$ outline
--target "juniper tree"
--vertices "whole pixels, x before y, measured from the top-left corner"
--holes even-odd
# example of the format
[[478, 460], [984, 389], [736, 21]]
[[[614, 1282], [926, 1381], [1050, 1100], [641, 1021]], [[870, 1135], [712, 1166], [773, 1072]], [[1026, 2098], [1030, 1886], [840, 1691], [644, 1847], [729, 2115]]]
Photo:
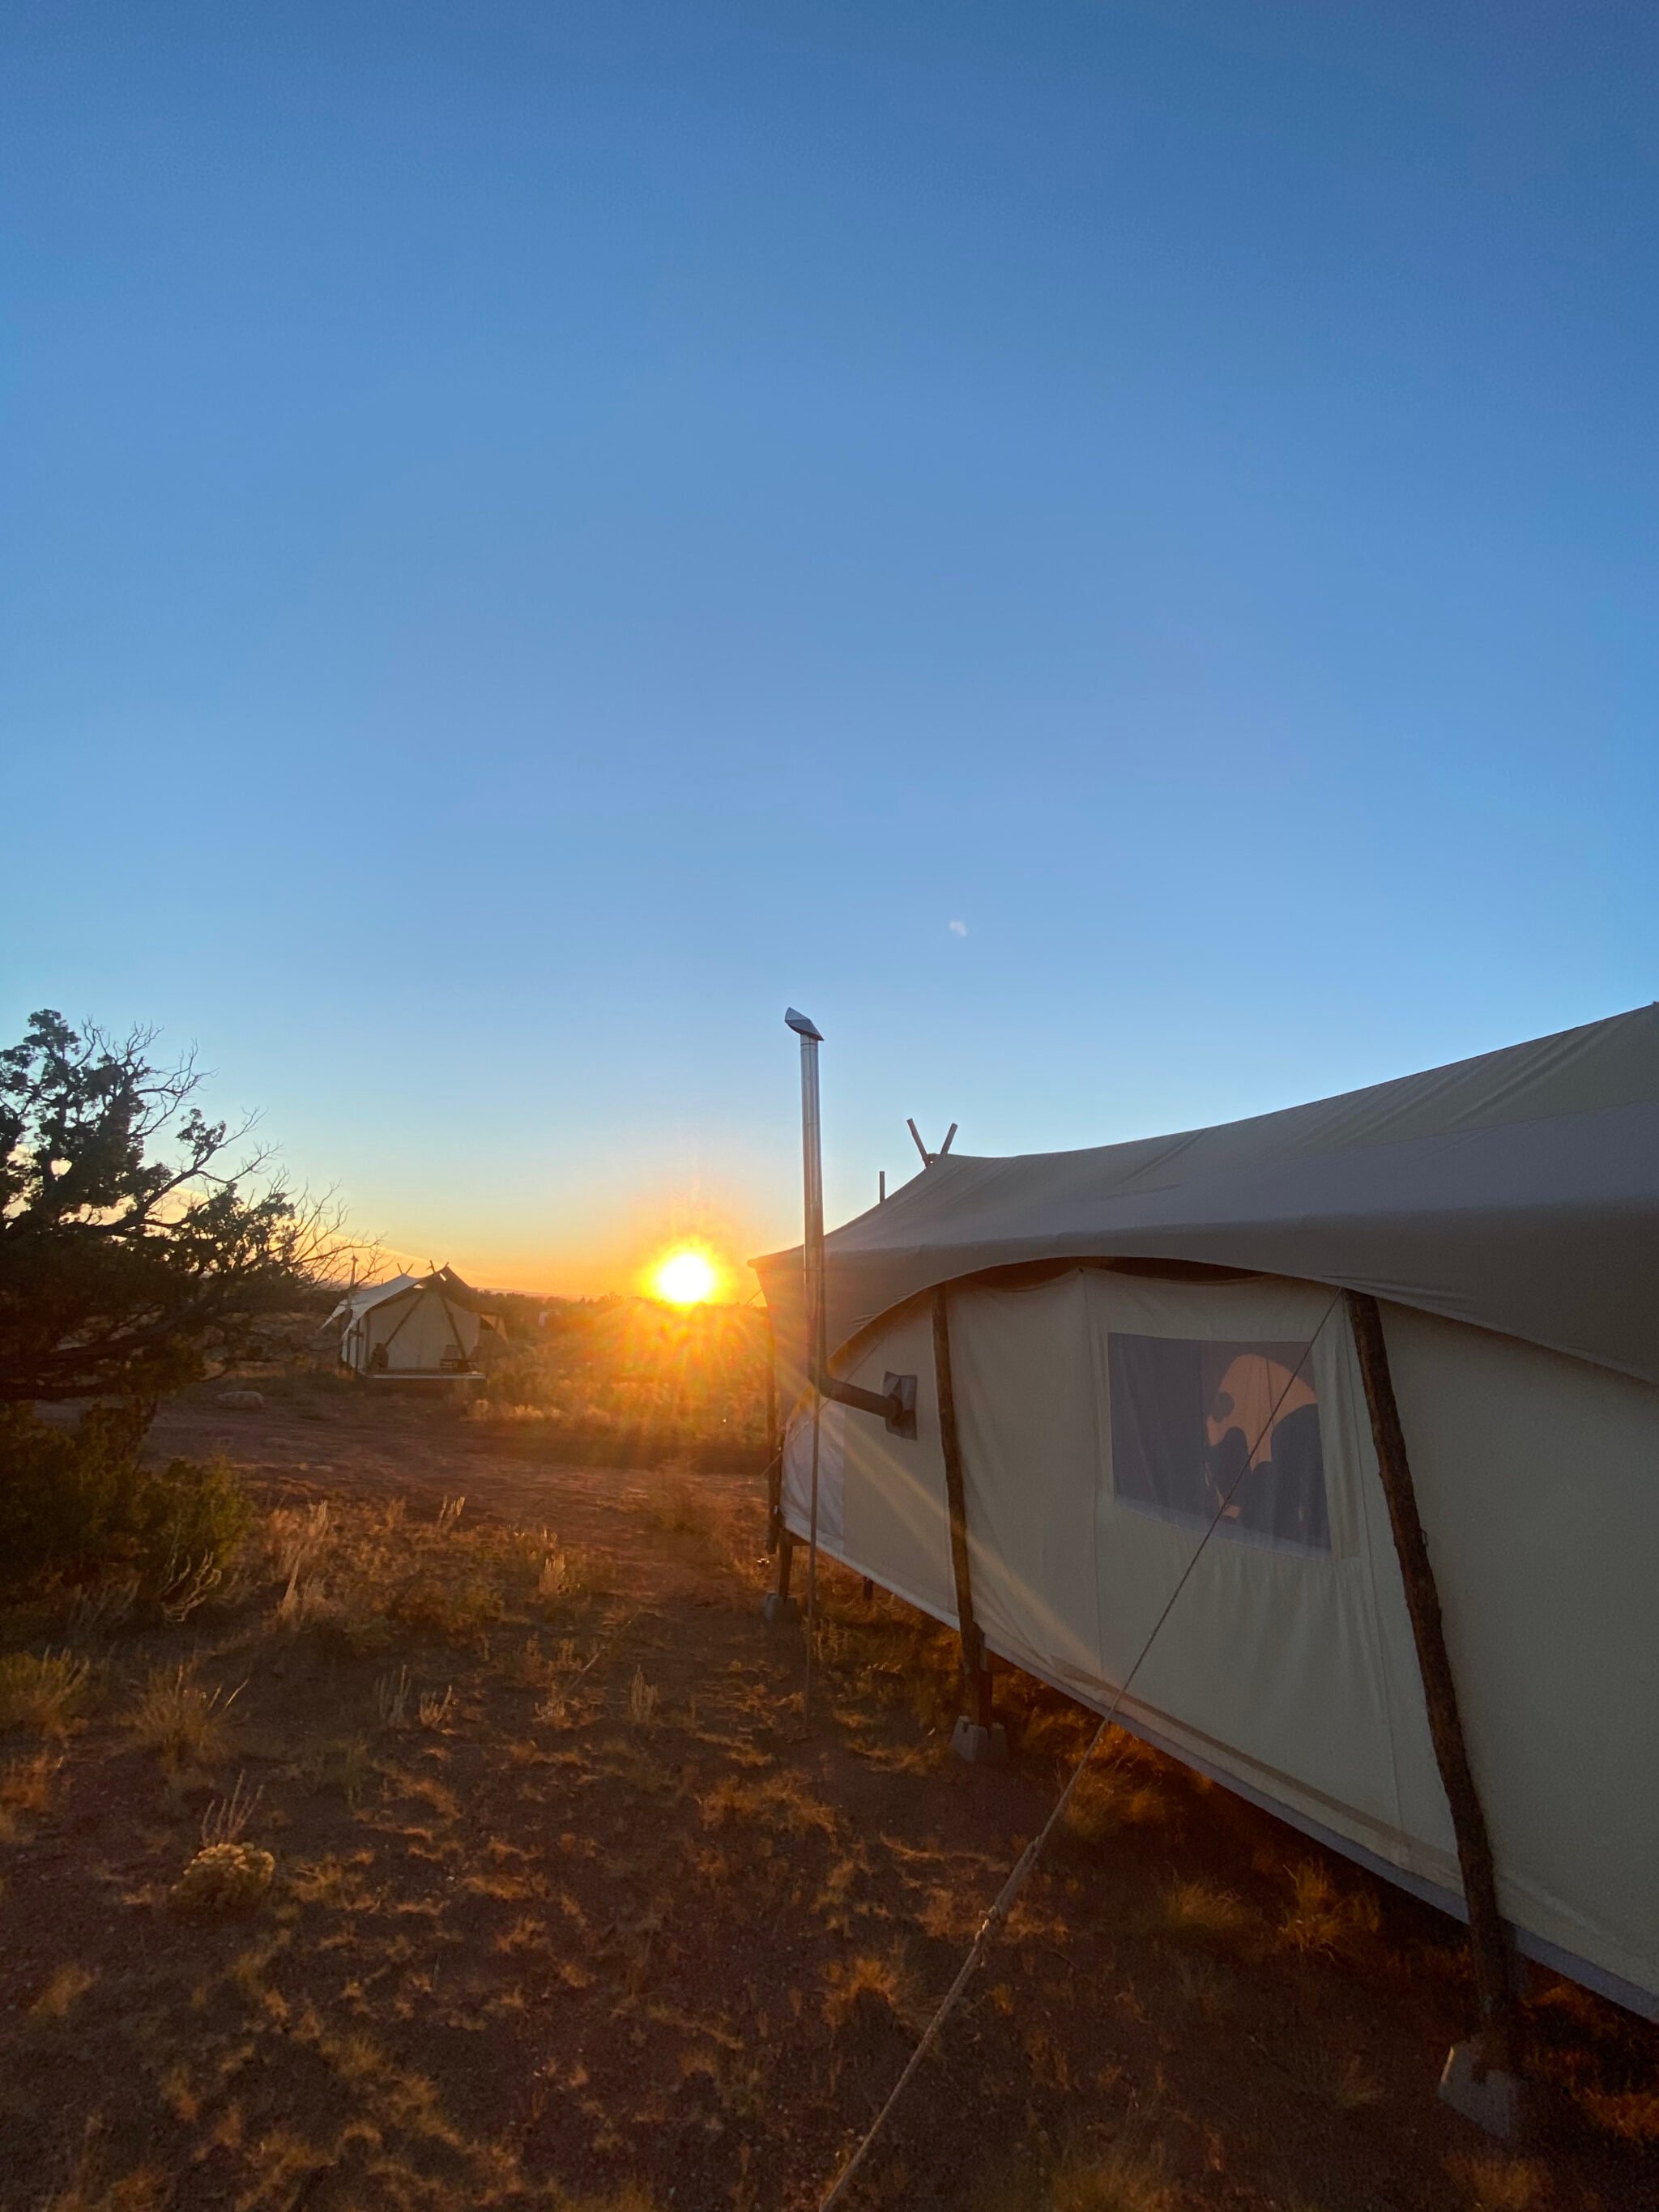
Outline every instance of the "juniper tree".
[[155, 1032], [138, 1029], [118, 1039], [92, 1025], [77, 1033], [54, 1011], [33, 1015], [21, 1042], [0, 1054], [0, 1401], [59, 1401], [109, 1396], [143, 1402], [191, 1380], [243, 1346], [259, 1317], [307, 1302], [334, 1249], [330, 1220], [267, 1174], [268, 1155], [231, 1160], [248, 1130], [208, 1120], [195, 1100], [202, 1079], [191, 1057], [160, 1067], [149, 1059]]

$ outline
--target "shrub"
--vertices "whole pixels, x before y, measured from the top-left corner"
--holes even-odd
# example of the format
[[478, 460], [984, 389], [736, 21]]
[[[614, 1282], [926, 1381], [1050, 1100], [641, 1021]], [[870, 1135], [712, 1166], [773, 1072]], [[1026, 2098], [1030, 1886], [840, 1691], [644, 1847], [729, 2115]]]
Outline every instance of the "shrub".
[[72, 1430], [48, 1425], [24, 1407], [0, 1407], [0, 1576], [16, 1587], [51, 1578], [74, 1581], [115, 1572], [135, 1577], [150, 1595], [176, 1592], [184, 1579], [215, 1576], [234, 1551], [248, 1526], [251, 1509], [234, 1475], [223, 1463], [174, 1460], [161, 1470], [144, 1468], [141, 1452], [150, 1415], [146, 1405], [93, 1406]]
[[204, 1847], [189, 1863], [172, 1893], [173, 1903], [180, 1910], [204, 1912], [228, 1912], [248, 1909], [260, 1901], [270, 1887], [276, 1864], [271, 1853], [240, 1842], [223, 1842]]

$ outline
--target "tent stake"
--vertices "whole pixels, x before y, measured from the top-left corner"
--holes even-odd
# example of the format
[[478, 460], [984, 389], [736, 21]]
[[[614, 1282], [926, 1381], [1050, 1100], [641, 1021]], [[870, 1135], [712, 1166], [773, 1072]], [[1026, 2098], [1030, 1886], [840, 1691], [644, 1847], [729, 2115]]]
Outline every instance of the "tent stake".
[[1445, 1638], [1440, 1603], [1408, 1461], [1377, 1300], [1351, 1289], [1345, 1293], [1364, 1383], [1378, 1466], [1402, 1577], [1435, 1754], [1451, 1814], [1467, 1908], [1480, 2022], [1479, 2044], [1473, 2053], [1453, 2050], [1442, 2083], [1442, 2094], [1496, 2135], [1512, 2135], [1518, 2118], [1518, 2035], [1511, 1981], [1511, 1946], [1499, 1906], [1493, 1857], [1485, 1814], [1471, 1768]]
[[982, 1638], [974, 1613], [966, 1516], [965, 1487], [956, 1412], [949, 1325], [948, 1291], [941, 1285], [932, 1292], [932, 1318], [941, 1449], [946, 1484], [951, 1557], [959, 1628], [962, 1665], [969, 1708], [953, 1731], [953, 1747], [964, 1759], [999, 1761], [1006, 1756], [1006, 1735], [994, 1719], [991, 1681]]

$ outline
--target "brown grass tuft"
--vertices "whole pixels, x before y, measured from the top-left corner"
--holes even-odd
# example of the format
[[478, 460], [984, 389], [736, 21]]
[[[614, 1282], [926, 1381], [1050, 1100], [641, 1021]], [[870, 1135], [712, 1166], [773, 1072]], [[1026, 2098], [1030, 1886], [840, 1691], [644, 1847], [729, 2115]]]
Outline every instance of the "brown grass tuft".
[[76, 1963], [67, 1963], [56, 1968], [29, 2007], [30, 2015], [36, 2020], [56, 2021], [64, 2019], [76, 2002], [96, 1981], [97, 1974]]
[[204, 1848], [240, 1844], [264, 1796], [264, 1784], [248, 1790], [246, 1775], [240, 1774], [230, 1795], [214, 1797], [203, 1816], [199, 1837]]
[[648, 1681], [641, 1668], [636, 1666], [629, 1685], [629, 1715], [631, 1726], [642, 1730], [654, 1727], [657, 1719], [659, 1694], [658, 1687]]
[[1575, 2094], [1577, 2106], [1599, 2130], [1632, 2145], [1640, 2147], [1659, 2144], [1659, 2089], [1650, 2088], [1624, 2092], [1607, 2092], [1584, 2087]]
[[699, 1800], [703, 1825], [714, 1827], [730, 1822], [754, 1821], [803, 1838], [815, 1832], [833, 1838], [838, 1825], [834, 1811], [811, 1795], [802, 1778], [786, 1772], [751, 1779], [726, 1776]]
[[1171, 1807], [1158, 1786], [1119, 1755], [1085, 1768], [1069, 1800], [1064, 1819], [1064, 1832], [1079, 1844], [1096, 1844], [1126, 1826], [1152, 1826], [1170, 1820]]
[[1197, 1877], [1174, 1881], [1164, 1891], [1159, 1907], [1164, 1932], [1181, 1939], [1199, 1942], [1224, 1942], [1238, 1939], [1255, 1926], [1256, 1916], [1245, 1902], [1232, 1893]]
[[831, 1963], [824, 1969], [826, 1992], [822, 2008], [824, 2023], [835, 2032], [854, 2019], [887, 2013], [902, 2024], [908, 2020], [913, 2002], [908, 1973], [900, 1955], [896, 1951], [885, 1956], [868, 1953]]
[[1302, 1861], [1291, 1869], [1292, 1902], [1279, 1929], [1279, 1939], [1289, 1948], [1304, 1957], [1357, 1956], [1375, 1942], [1379, 1928], [1379, 1906], [1373, 1891], [1340, 1891], [1325, 1867], [1316, 1861]]
[[981, 2203], [984, 2212], [1175, 2212], [1178, 2199], [1158, 2151], [1127, 2140], [1097, 2155], [1077, 2150], [1066, 2155], [1057, 2166], [1042, 2176], [994, 2188]]
[[1471, 2212], [1529, 2212], [1544, 2200], [1547, 2180], [1542, 2168], [1534, 2162], [1492, 2154], [1467, 2155], [1450, 2161], [1450, 2170], [1463, 2187]]
[[1380, 2104], [1384, 2094], [1382, 2084], [1357, 2053], [1335, 2048], [1321, 2039], [1311, 2044], [1280, 2045], [1276, 2061], [1298, 2093], [1346, 2113]]
[[157, 2169], [146, 2166], [114, 2179], [107, 2176], [93, 2129], [89, 2129], [88, 2143], [72, 2162], [64, 2186], [52, 2194], [40, 2207], [40, 2212], [161, 2212], [173, 2195], [170, 2183]]
[[14, 1759], [0, 1769], [0, 1824], [6, 1815], [20, 1813], [42, 1813], [49, 1808], [54, 1782], [64, 1762], [61, 1754], [43, 1749], [31, 1757]]
[[69, 1734], [93, 1698], [94, 1673], [91, 1662], [66, 1650], [44, 1653], [16, 1652], [0, 1659], [0, 1729], [20, 1727], [46, 1738], [61, 1738]]
[[227, 1755], [231, 1733], [230, 1710], [245, 1684], [228, 1692], [221, 1687], [209, 1687], [197, 1680], [194, 1662], [180, 1663], [174, 1670], [154, 1670], [127, 1717], [129, 1728], [142, 1747], [155, 1751], [169, 1771], [210, 1766]]

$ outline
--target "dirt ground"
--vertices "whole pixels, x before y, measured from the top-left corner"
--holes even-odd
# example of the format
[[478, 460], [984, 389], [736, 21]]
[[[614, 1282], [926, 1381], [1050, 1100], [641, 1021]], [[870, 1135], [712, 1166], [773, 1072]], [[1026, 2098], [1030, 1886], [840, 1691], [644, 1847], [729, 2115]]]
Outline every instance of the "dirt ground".
[[[806, 2212], [886, 2096], [1005, 1874], [1042, 1820], [1090, 1724], [1075, 1707], [1008, 1673], [998, 1683], [1017, 1750], [1006, 1771], [966, 1769], [947, 1749], [956, 1700], [950, 1641], [898, 1604], [825, 1573], [817, 1695], [804, 1714], [800, 1635], [763, 1626], [761, 1487], [757, 1475], [556, 1466], [441, 1407], [317, 1392], [233, 1414], [204, 1397], [165, 1409], [154, 1441], [162, 1454], [222, 1451], [244, 1470], [264, 1511], [244, 1569], [149, 1626], [113, 1604], [12, 1623], [11, 1648], [42, 1655], [63, 1695], [0, 1744], [0, 2204], [20, 2212], [329, 2212], [529, 2205]], [[1532, 2212], [1659, 2205], [1659, 2033], [1565, 1984], [1537, 1977], [1528, 2015], [1547, 2095], [1545, 2134], [1523, 2153], [1502, 2152], [1435, 2100], [1437, 2068], [1471, 2016], [1459, 1930], [1249, 1808], [1122, 1738], [854, 2185], [853, 2204], [1090, 2212]], [[194, 1896], [184, 1869], [216, 1841], [247, 1872], [246, 1895]]]

